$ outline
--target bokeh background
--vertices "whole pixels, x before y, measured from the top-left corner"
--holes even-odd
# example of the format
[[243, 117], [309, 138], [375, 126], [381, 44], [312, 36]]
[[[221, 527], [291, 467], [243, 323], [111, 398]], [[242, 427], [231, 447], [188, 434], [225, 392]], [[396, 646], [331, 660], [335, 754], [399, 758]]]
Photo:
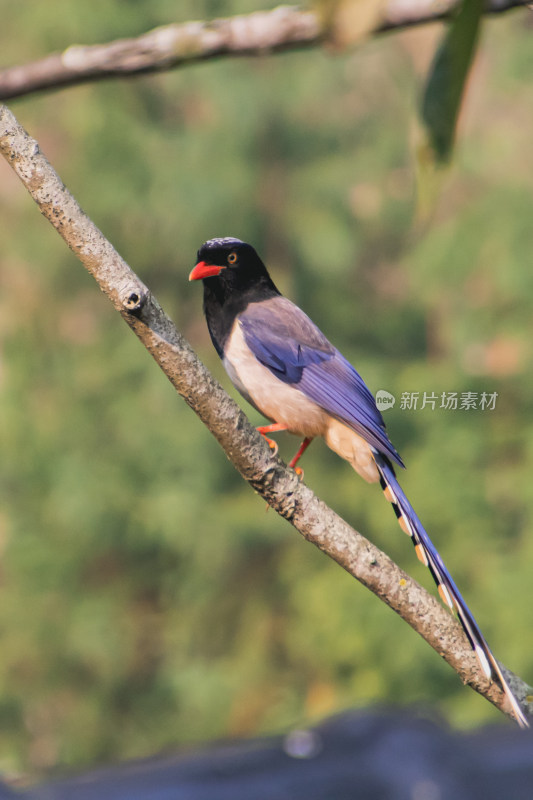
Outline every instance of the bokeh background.
[[[498, 658], [526, 679], [532, 678], [533, 440], [532, 322], [533, 70], [530, 11], [521, 10], [486, 21], [461, 116], [456, 153], [432, 208], [420, 213], [424, 185], [417, 181], [420, 98], [443, 27], [439, 24], [375, 39], [353, 50], [317, 49], [262, 58], [212, 61], [170, 73], [92, 84], [10, 102], [14, 112], [40, 145], [84, 208], [154, 293], [215, 374], [229, 386], [205, 332], [200, 288], [186, 281], [200, 243], [214, 236], [235, 235], [256, 245], [280, 287], [310, 314], [358, 368], [371, 388], [393, 392], [397, 405], [385, 413], [389, 431], [408, 466], [403, 485], [455, 577]], [[37, 209], [6, 163], [0, 163], [0, 493], [0, 771], [28, 775], [147, 755], [193, 742], [291, 729], [342, 709], [378, 704], [423, 706], [462, 728], [504, 718], [460, 682], [442, 660], [393, 613], [298, 535], [251, 492]], [[0, 0], [2, 66], [24, 63], [75, 43], [96, 43], [139, 34], [157, 25], [274, 7], [268, 0], [96, 1], [85, 3]], [[430, 589], [435, 590], [377, 488], [366, 485], [320, 442], [305, 457], [305, 478], [318, 494]], [[498, 392], [495, 410], [401, 409], [402, 392]], [[280, 435], [280, 453], [289, 458], [298, 442]]]

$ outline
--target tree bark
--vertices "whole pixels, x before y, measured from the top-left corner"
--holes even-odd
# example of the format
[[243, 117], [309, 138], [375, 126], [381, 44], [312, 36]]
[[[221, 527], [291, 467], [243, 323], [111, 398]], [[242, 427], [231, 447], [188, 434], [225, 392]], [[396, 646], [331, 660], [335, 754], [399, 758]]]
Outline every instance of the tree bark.
[[[316, 10], [305, 10], [295, 6], [281, 6], [272, 10], [210, 21], [198, 21], [162, 26], [135, 38], [116, 40], [108, 43], [88, 46], [72, 45], [63, 51], [30, 63], [0, 70], [0, 100], [24, 96], [30, 93], [114, 77], [122, 77], [172, 69], [197, 61], [223, 57], [256, 56], [318, 45], [329, 40], [332, 45], [340, 44], [335, 34], [334, 16], [328, 19]], [[357, 34], [350, 38], [350, 45], [373, 34], [397, 30], [446, 18], [460, 5], [460, 0], [386, 0], [377, 6], [379, 0], [372, 0], [380, 10], [372, 16], [371, 25], [362, 25]], [[516, 7], [528, 5], [528, 0], [486, 0], [486, 13], [500, 13]]]
[[[82, 210], [40, 150], [38, 144], [18, 123], [7, 107], [0, 105], [0, 151], [11, 165], [45, 217], [54, 226], [158, 364], [179, 393], [216, 438], [235, 467], [257, 492], [306, 539], [316, 545], [391, 607], [445, 659], [461, 678], [505, 713], [509, 713], [502, 691], [483, 676], [460, 625], [439, 603], [377, 548], [330, 509], [285, 465], [273, 454], [239, 408], [210, 374], [149, 291]], [[524, 704], [530, 687], [505, 669], [507, 679], [517, 698]]]

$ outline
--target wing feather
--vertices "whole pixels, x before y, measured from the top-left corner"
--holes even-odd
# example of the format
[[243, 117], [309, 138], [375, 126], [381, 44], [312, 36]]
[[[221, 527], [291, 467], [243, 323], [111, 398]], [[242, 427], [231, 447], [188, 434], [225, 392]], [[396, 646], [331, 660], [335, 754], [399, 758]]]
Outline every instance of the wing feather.
[[276, 297], [263, 302], [250, 304], [238, 318], [246, 343], [258, 360], [283, 382], [291, 384], [328, 413], [354, 430], [379, 451], [402, 467], [403, 462], [388, 438], [382, 416], [375, 403], [374, 398], [361, 377], [355, 369], [327, 339], [305, 313], [286, 298]]

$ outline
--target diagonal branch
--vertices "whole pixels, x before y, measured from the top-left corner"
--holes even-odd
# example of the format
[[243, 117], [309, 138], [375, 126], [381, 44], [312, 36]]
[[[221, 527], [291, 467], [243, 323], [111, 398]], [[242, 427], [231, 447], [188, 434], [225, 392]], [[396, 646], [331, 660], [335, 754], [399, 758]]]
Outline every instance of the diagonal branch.
[[[298, 478], [295, 473], [275, 457], [238, 407], [206, 369], [147, 288], [132, 271], [81, 208], [63, 184], [37, 144], [18, 123], [6, 106], [0, 106], [0, 151], [11, 165], [39, 207], [41, 212], [57, 230], [159, 365], [179, 393], [216, 438], [235, 467], [259, 494], [304, 537], [322, 550], [390, 606], [446, 660], [462, 679], [504, 712], [508, 713], [500, 687], [490, 684], [480, 671], [474, 655], [458, 622], [428, 593], [393, 563], [391, 559], [352, 528], [313, 494]], [[505, 670], [506, 676], [517, 698], [524, 702], [530, 688], [523, 681]]]
[[[0, 100], [23, 96], [34, 92], [113, 77], [121, 77], [172, 69], [197, 61], [227, 56], [256, 56], [318, 45], [327, 40], [329, 30], [325, 15], [316, 10], [305, 10], [295, 6], [281, 6], [272, 10], [210, 21], [198, 21], [162, 26], [135, 38], [116, 40], [108, 43], [88, 46], [74, 45], [59, 53], [52, 54], [40, 60], [0, 71]], [[449, 17], [461, 0], [383, 0], [370, 31], [363, 26], [359, 38], [422, 24]], [[486, 13], [499, 13], [515, 7], [528, 5], [529, 0], [486, 0]]]

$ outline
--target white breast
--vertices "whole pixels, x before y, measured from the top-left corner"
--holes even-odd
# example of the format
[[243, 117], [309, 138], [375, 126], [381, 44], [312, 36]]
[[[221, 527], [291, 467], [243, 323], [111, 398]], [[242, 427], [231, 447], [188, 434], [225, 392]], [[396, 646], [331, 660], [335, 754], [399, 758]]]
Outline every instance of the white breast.
[[306, 437], [324, 436], [330, 416], [315, 403], [293, 386], [280, 380], [266, 367], [258, 361], [245, 342], [241, 327], [237, 320], [225, 348], [224, 365], [232, 381], [241, 394], [265, 416], [272, 421], [286, 425], [290, 432]]
[[368, 482], [375, 482], [379, 477], [370, 446], [364, 439], [349, 427], [333, 417], [293, 386], [283, 382], [257, 360], [245, 341], [240, 324], [237, 320], [225, 347], [224, 366], [233, 383], [242, 395], [261, 413], [270, 420], [287, 426], [289, 432], [305, 437], [313, 438], [322, 435], [330, 448], [350, 463], [355, 470]]

